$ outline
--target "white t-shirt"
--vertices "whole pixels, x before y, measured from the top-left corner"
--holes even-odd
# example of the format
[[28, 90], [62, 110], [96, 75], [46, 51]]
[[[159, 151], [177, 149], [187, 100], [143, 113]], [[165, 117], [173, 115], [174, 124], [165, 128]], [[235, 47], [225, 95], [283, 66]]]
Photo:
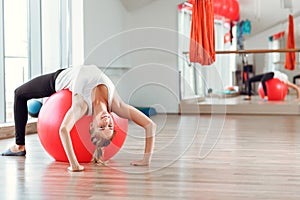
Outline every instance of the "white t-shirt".
[[289, 82], [288, 81], [288, 76], [286, 74], [279, 71], [274, 71], [274, 77], [272, 78], [276, 78], [280, 80], [285, 83]]
[[83, 65], [81, 66], [71, 67], [64, 70], [58, 75], [56, 79], [55, 86], [56, 91], [59, 91], [63, 89], [69, 89], [73, 94], [78, 94], [82, 96], [88, 105], [88, 115], [92, 115], [92, 90], [97, 86], [101, 84], [105, 85], [108, 90], [108, 108], [111, 112], [111, 105], [115, 89], [115, 87], [111, 80], [95, 65]]

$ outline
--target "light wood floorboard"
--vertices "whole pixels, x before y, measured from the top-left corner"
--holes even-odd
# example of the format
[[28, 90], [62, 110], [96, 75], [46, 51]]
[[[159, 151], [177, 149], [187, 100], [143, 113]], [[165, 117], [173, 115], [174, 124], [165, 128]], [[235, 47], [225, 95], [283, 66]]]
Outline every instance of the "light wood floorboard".
[[[129, 165], [130, 161], [142, 158], [144, 139], [144, 131], [130, 122], [128, 135], [121, 151], [111, 159], [107, 166], [97, 166], [90, 163], [83, 163], [86, 171], [78, 173], [71, 173], [66, 170], [67, 163], [54, 161], [44, 150], [36, 134], [26, 136], [27, 148], [27, 158], [13, 157], [0, 157], [0, 199], [134, 199], [218, 199], [222, 200], [231, 199], [270, 199], [274, 200], [293, 199], [300, 199], [300, 120], [299, 116], [245, 115], [158, 115], [151, 117], [158, 125], [158, 130], [154, 155], [151, 167], [134, 167]], [[3, 150], [12, 143], [13, 139], [0, 140], [0, 150]]]

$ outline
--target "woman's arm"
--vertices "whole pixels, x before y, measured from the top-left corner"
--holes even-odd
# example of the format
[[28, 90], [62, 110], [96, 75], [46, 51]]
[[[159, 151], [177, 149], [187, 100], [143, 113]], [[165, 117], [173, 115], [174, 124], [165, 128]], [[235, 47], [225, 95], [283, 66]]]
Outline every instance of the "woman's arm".
[[146, 137], [145, 142], [144, 158], [141, 160], [131, 162], [132, 165], [137, 166], [149, 165], [151, 161], [152, 156], [154, 147], [156, 128], [156, 124], [148, 117], [143, 113], [132, 106], [128, 105], [129, 104], [124, 103], [117, 93], [115, 93], [112, 105], [112, 111], [116, 113], [119, 116], [131, 120], [138, 125], [144, 128]]
[[300, 99], [300, 90], [298, 86], [288, 81], [286, 84], [287, 84], [287, 86], [295, 90], [296, 90], [297, 96], [296, 100], [299, 101]]
[[63, 120], [59, 131], [61, 140], [65, 151], [69, 161], [70, 165], [68, 168], [69, 171], [83, 171], [84, 167], [79, 164], [75, 155], [72, 143], [70, 136], [70, 132], [77, 121], [86, 113], [87, 109], [87, 105], [86, 103], [81, 96], [77, 95], [74, 95], [72, 99], [72, 105], [71, 107], [66, 114]]

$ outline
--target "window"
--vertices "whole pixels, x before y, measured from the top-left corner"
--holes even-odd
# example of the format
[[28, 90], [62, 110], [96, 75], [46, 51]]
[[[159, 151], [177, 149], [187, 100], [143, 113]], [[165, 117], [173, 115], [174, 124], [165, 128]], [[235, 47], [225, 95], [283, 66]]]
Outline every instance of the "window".
[[32, 78], [43, 73], [47, 73], [71, 65], [71, 41], [70, 34], [71, 26], [70, 15], [71, 1], [67, 0], [45, 0], [41, 1], [29, 0], [1, 0], [0, 3], [0, 123], [9, 122], [13, 122], [13, 112], [14, 90], [20, 85]]
[[3, 26], [4, 34], [4, 59], [5, 83], [5, 87], [6, 117], [7, 121], [11, 121], [13, 116], [12, 117], [13, 94], [16, 87], [28, 80], [28, 25], [27, 20], [28, 12], [28, 2], [24, 0], [25, 1], [13, 0], [4, 0], [4, 22]]

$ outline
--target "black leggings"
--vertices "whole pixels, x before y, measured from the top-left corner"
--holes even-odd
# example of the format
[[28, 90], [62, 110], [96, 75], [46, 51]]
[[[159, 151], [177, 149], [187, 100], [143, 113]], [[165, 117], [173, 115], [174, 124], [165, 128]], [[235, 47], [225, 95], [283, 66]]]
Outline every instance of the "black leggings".
[[27, 101], [34, 98], [41, 98], [48, 97], [57, 91], [55, 91], [55, 81], [58, 75], [63, 69], [60, 69], [53, 73], [48, 74], [39, 76], [25, 83], [19, 87], [15, 90], [14, 103], [14, 113], [16, 144], [19, 145], [25, 145], [25, 133], [28, 116]]
[[300, 77], [300, 75], [297, 75], [293, 77], [293, 83], [296, 84], [296, 79], [299, 79]]
[[255, 82], [261, 82], [263, 87], [265, 97], [266, 95], [267, 97], [267, 92], [266, 81], [267, 81], [273, 78], [274, 76], [274, 72], [268, 72], [268, 73], [257, 75], [249, 79], [248, 80], [247, 85], [248, 83], [248, 95], [251, 96], [252, 87], [252, 83]]

